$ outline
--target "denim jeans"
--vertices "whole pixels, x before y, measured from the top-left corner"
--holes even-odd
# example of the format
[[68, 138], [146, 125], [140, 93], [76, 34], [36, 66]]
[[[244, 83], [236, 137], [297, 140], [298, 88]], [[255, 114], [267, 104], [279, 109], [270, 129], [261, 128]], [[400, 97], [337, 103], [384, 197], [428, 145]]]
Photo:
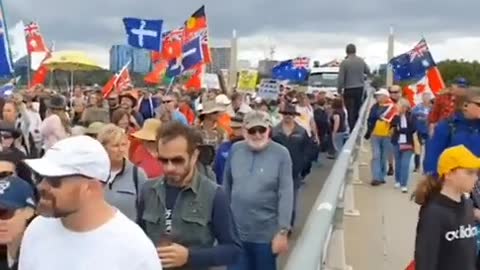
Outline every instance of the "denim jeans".
[[242, 242], [243, 247], [243, 251], [241, 256], [236, 264], [231, 266], [228, 266], [227, 270], [277, 270], [276, 261], [277, 256], [272, 253], [272, 248], [271, 243], [260, 243]]
[[385, 178], [387, 173], [387, 159], [391, 152], [392, 143], [391, 145], [390, 137], [384, 137], [372, 136], [371, 139], [372, 152], [371, 169], [371, 173], [374, 180], [385, 182]]
[[337, 156], [338, 156], [342, 149], [345, 141], [346, 133], [344, 132], [339, 132], [341, 133], [332, 134], [332, 140], [334, 148], [336, 151]]
[[401, 187], [407, 187], [408, 185], [409, 180], [411, 176], [412, 168], [412, 157], [414, 154], [412, 150], [406, 151], [400, 151], [398, 144], [397, 146], [396, 144], [394, 153], [395, 159], [395, 177], [396, 183], [399, 183]]

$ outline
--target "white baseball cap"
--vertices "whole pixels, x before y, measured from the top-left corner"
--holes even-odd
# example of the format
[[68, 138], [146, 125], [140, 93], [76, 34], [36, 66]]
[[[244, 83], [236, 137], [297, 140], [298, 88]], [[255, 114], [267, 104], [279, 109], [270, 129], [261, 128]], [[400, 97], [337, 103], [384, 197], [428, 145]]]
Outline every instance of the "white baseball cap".
[[378, 95], [384, 95], [388, 97], [390, 96], [390, 94], [387, 89], [382, 88], [380, 89], [373, 94]]
[[59, 141], [46, 151], [45, 155], [41, 158], [37, 159], [28, 159], [24, 161], [31, 169], [42, 176], [51, 177], [56, 177], [76, 175], [82, 175], [103, 182], [107, 182], [110, 174], [111, 165], [109, 157], [103, 146], [96, 140], [88, 136], [81, 135], [67, 138]]

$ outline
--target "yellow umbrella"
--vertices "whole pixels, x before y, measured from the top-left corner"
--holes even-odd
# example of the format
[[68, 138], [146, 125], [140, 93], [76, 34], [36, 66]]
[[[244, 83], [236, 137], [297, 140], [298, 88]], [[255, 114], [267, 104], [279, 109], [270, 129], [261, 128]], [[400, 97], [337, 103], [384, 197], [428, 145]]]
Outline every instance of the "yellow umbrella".
[[[57, 70], [70, 71], [70, 84], [69, 88], [70, 96], [74, 95], [73, 94], [74, 82], [74, 71], [86, 71], [101, 70], [102, 68], [96, 63], [92, 60], [84, 53], [80, 51], [60, 51], [56, 52], [53, 52], [51, 57], [44, 62], [43, 64], [52, 71]], [[68, 87], [68, 80], [67, 85]]]
[[72, 71], [70, 72], [77, 71], [85, 71], [98, 70], [103, 69], [99, 65], [89, 58], [85, 53], [78, 51], [59, 51], [57, 52], [53, 52], [51, 58], [47, 59], [44, 63], [50, 70], [57, 70]]

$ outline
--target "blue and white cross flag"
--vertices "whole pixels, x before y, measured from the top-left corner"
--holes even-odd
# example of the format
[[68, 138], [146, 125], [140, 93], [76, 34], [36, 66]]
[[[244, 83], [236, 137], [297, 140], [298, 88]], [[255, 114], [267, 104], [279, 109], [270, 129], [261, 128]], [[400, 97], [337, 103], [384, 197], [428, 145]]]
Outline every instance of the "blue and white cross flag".
[[162, 45], [162, 32], [163, 20], [148, 20], [136, 18], [124, 18], [123, 20], [125, 28], [127, 34], [128, 44], [134, 47], [141, 48], [154, 51], [161, 51]]

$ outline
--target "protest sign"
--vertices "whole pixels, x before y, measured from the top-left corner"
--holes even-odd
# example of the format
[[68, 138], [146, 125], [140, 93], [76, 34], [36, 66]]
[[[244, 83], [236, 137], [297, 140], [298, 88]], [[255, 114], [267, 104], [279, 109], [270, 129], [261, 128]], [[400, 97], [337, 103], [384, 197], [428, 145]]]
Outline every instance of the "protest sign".
[[274, 100], [278, 99], [279, 94], [280, 90], [280, 84], [277, 80], [267, 79], [263, 79], [260, 84], [258, 93], [257, 95], [263, 99], [266, 100]]

